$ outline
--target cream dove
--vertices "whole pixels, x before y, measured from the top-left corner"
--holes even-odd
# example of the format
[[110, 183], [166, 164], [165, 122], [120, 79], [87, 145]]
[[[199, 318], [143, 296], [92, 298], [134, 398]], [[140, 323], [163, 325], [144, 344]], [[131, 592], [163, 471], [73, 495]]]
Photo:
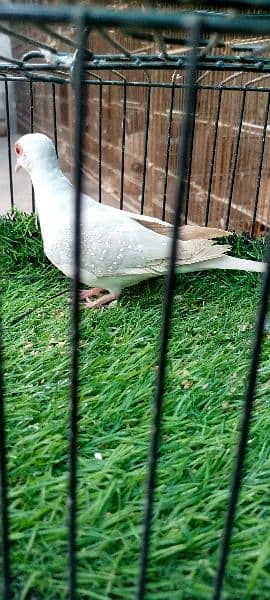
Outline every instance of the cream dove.
[[[162, 275], [166, 272], [170, 247], [170, 226], [158, 220], [126, 212], [98, 203], [87, 195], [81, 194], [81, 258], [80, 281], [93, 289], [81, 292], [81, 298], [86, 298], [88, 307], [98, 307], [108, 303], [117, 298], [123, 289], [144, 280]], [[72, 278], [74, 270], [73, 258], [74, 206], [74, 188], [61, 171], [52, 141], [45, 134], [35, 133], [22, 136], [15, 144], [15, 151], [17, 159], [16, 170], [22, 167], [30, 174], [34, 190], [45, 254], [52, 263], [68, 277]], [[264, 263], [224, 255], [229, 249], [229, 245], [216, 245], [209, 238], [224, 236], [226, 232], [216, 229], [188, 226], [184, 226], [180, 231], [179, 254], [176, 265], [178, 271], [184, 272], [199, 271], [207, 269], [231, 269], [262, 272], [265, 267]], [[93, 302], [88, 299], [96, 297], [103, 292], [107, 292]]]

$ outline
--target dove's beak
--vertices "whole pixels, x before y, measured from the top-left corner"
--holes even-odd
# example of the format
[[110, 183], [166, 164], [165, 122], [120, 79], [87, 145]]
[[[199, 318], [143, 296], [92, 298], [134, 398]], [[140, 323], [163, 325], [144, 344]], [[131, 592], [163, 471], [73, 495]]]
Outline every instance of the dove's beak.
[[16, 173], [22, 168], [18, 161], [16, 163], [15, 169], [15, 173]]

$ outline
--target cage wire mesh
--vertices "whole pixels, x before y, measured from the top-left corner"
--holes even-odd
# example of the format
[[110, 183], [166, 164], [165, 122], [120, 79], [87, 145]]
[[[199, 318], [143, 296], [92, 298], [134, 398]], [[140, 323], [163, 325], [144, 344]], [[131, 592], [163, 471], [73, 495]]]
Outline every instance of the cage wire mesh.
[[[96, 200], [172, 222], [171, 252], [166, 280], [159, 355], [153, 409], [153, 415], [139, 571], [135, 596], [140, 600], [146, 597], [149, 554], [163, 399], [165, 388], [166, 363], [174, 292], [178, 229], [180, 223], [197, 223], [253, 233], [267, 233], [269, 221], [269, 144], [268, 127], [270, 96], [270, 60], [267, 55], [269, 51], [270, 17], [262, 14], [253, 15], [201, 12], [115, 11], [107, 9], [15, 5], [0, 7], [0, 32], [11, 37], [18, 50], [28, 48], [19, 58], [0, 56], [0, 72], [5, 100], [11, 211], [15, 208], [13, 173], [10, 90], [16, 88], [21, 104], [18, 110], [18, 121], [30, 132], [42, 130], [53, 138], [57, 152], [62, 153], [67, 172], [74, 163], [75, 200], [74, 219], [74, 257], [75, 263], [71, 315], [71, 355], [68, 494], [69, 570], [68, 598], [79, 598], [77, 584], [77, 497], [79, 358], [79, 299], [81, 190], [83, 185], [83, 168], [88, 176], [88, 187]], [[268, 301], [270, 278], [270, 259], [268, 255], [258, 312], [235, 466], [212, 598], [221, 599], [236, 507], [240, 489]], [[8, 484], [2, 344], [1, 340], [0, 369], [0, 460], [1, 482], [2, 580], [4, 600], [14, 597], [13, 585], [17, 565], [11, 565]], [[242, 9], [246, 7], [269, 8], [269, 1], [257, 3], [246, 1], [230, 2], [230, 6]], [[246, 42], [232, 42], [221, 38], [227, 34], [248, 35]], [[99, 53], [91, 50], [91, 39], [98, 38]], [[71, 86], [75, 93], [74, 112], [71, 108]], [[65, 145], [59, 144], [60, 133], [67, 135]], [[69, 143], [74, 141], [74, 153], [69, 156]], [[33, 192], [30, 209], [36, 210]], [[261, 36], [256, 42], [250, 40], [253, 35]], [[72, 124], [74, 135], [67, 137]], [[155, 224], [162, 232], [162, 223]], [[88, 143], [90, 153], [84, 152]], [[23, 21], [24, 33], [19, 25]]]

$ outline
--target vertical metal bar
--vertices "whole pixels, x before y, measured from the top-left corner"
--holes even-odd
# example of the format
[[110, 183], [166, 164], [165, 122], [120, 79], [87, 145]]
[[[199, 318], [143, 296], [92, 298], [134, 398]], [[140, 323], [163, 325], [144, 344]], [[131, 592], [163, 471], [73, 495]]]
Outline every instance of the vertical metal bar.
[[[33, 124], [33, 113], [34, 109], [33, 94], [33, 84], [31, 80], [29, 84], [30, 102], [30, 131], [32, 134], [34, 129]], [[35, 198], [33, 185], [32, 187], [32, 212], [35, 213]]]
[[11, 141], [10, 134], [11, 136], [10, 127], [10, 121], [9, 98], [8, 83], [5, 79], [4, 86], [5, 84], [5, 96], [6, 114], [7, 130], [8, 152], [9, 174], [10, 194], [11, 210], [13, 213], [14, 209], [14, 204], [13, 181], [12, 169], [11, 148]]
[[169, 112], [169, 121], [168, 125], [167, 144], [166, 152], [165, 171], [164, 182], [163, 195], [162, 216], [162, 220], [165, 220], [166, 214], [167, 189], [168, 181], [168, 170], [169, 166], [170, 148], [171, 144], [172, 122], [173, 111], [175, 92], [175, 84], [176, 74], [175, 72], [173, 79], [171, 93], [170, 105]]
[[85, 86], [84, 81], [84, 50], [89, 33], [85, 28], [85, 19], [83, 11], [77, 21], [78, 29], [78, 46], [74, 68], [75, 98], [75, 144], [74, 167], [75, 195], [74, 220], [74, 275], [72, 295], [71, 324], [71, 378], [69, 448], [69, 501], [68, 505], [69, 509], [69, 600], [76, 600], [77, 567], [76, 562], [76, 546], [77, 534], [76, 511], [77, 465], [77, 434], [79, 370], [79, 327], [80, 323], [79, 312], [79, 295], [81, 248], [81, 203], [82, 169], [83, 135], [84, 101]]
[[209, 225], [208, 224], [210, 207], [213, 176], [215, 160], [216, 150], [217, 137], [219, 121], [220, 111], [221, 107], [222, 93], [222, 89], [220, 87], [218, 97], [216, 117], [215, 121], [214, 136], [212, 153], [210, 171], [209, 178], [208, 191], [206, 208], [205, 221], [205, 226]]
[[190, 57], [190, 62], [188, 86], [185, 101], [185, 116], [182, 131], [178, 164], [179, 174], [175, 197], [175, 208], [170, 260], [166, 280], [162, 325], [161, 331], [159, 361], [157, 374], [155, 396], [153, 406], [152, 430], [149, 457], [149, 465], [144, 516], [144, 522], [140, 560], [137, 595], [137, 600], [143, 600], [145, 596], [146, 580], [150, 541], [153, 506], [159, 444], [162, 404], [165, 386], [166, 361], [170, 328], [170, 323], [175, 283], [175, 264], [178, 253], [178, 229], [179, 223], [183, 218], [184, 205], [186, 188], [186, 174], [189, 160], [188, 153], [191, 147], [190, 140], [196, 103], [196, 93], [195, 89], [196, 79], [196, 71], [198, 55], [197, 49], [201, 26], [199, 18], [195, 15], [190, 22], [193, 51]]
[[122, 211], [123, 207], [124, 182], [125, 155], [125, 147], [126, 125], [126, 115], [127, 93], [127, 83], [125, 79], [124, 78], [123, 93], [123, 102], [122, 125], [122, 131], [121, 154], [121, 165], [120, 188], [120, 208]]
[[257, 317], [250, 368], [249, 370], [248, 383], [244, 405], [242, 421], [235, 464], [228, 508], [221, 548], [214, 589], [213, 600], [220, 600], [224, 578], [225, 569], [228, 558], [233, 525], [239, 493], [242, 481], [242, 473], [245, 455], [247, 450], [247, 444], [256, 387], [256, 382], [262, 344], [263, 340], [264, 324], [268, 308], [270, 288], [270, 244], [268, 238], [267, 243], [267, 269], [264, 277], [260, 302]]
[[58, 156], [58, 144], [57, 129], [57, 125], [56, 106], [56, 87], [55, 83], [52, 83], [52, 90], [53, 110], [53, 118], [54, 138], [54, 142], [57, 158]]
[[190, 147], [188, 149], [189, 162], [188, 163], [186, 179], [186, 197], [185, 212], [185, 216], [184, 223], [187, 224], [188, 218], [189, 203], [190, 187], [191, 174], [192, 170], [193, 151], [193, 147], [195, 127], [196, 108], [197, 100], [197, 92], [198, 94], [197, 87], [195, 89], [195, 106], [191, 124], [191, 126]]
[[264, 123], [262, 135], [261, 146], [261, 150], [257, 177], [256, 190], [254, 207], [252, 225], [251, 234], [254, 235], [255, 229], [258, 204], [260, 187], [262, 170], [264, 157], [264, 153], [266, 137], [268, 121], [270, 104], [270, 92], [268, 95]]
[[243, 118], [245, 106], [246, 94], [246, 89], [244, 89], [242, 97], [242, 101], [241, 105], [240, 116], [238, 131], [237, 135], [236, 146], [233, 163], [232, 174], [230, 189], [228, 199], [228, 206], [226, 220], [225, 229], [228, 229], [230, 218], [232, 199], [234, 187], [236, 170], [237, 166], [239, 149], [240, 143], [241, 134]]
[[98, 166], [98, 191], [99, 203], [103, 202], [102, 201], [102, 133], [103, 111], [103, 94], [102, 81], [100, 81], [99, 90], [99, 145]]
[[4, 398], [3, 358], [2, 337], [2, 324], [1, 313], [0, 316], [0, 498], [1, 520], [1, 526], [2, 540], [1, 547], [3, 574], [3, 600], [7, 600], [11, 599], [10, 562], [9, 523], [8, 516], [8, 504], [7, 469], [7, 457], [6, 442], [5, 421]]
[[[9, 600], [11, 596], [10, 565], [9, 523], [8, 514], [8, 493], [7, 470], [7, 456], [6, 441], [5, 420], [4, 397], [3, 361], [2, 334], [2, 320], [0, 315], [0, 501], [1, 509], [2, 555], [3, 577], [3, 600]], [[14, 207], [13, 185], [12, 170], [11, 151], [10, 128], [10, 121], [9, 100], [8, 83], [5, 79], [5, 95], [6, 113], [7, 127], [8, 149], [9, 173], [10, 189], [11, 209], [13, 213]]]
[[147, 159], [148, 145], [149, 131], [150, 115], [151, 93], [151, 81], [149, 81], [149, 86], [147, 89], [147, 99], [146, 108], [145, 131], [144, 148], [143, 169], [143, 174], [142, 185], [140, 214], [143, 214], [144, 210], [145, 190], [146, 181]]

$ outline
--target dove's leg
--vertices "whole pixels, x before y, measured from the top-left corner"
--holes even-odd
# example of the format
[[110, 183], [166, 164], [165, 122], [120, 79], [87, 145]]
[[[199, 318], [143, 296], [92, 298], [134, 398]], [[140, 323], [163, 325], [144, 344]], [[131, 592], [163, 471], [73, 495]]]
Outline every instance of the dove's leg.
[[96, 297], [100, 295], [102, 293], [106, 291], [102, 288], [100, 288], [96, 287], [88, 290], [84, 290], [80, 291], [79, 296], [80, 300], [85, 300], [92, 297]]
[[86, 301], [86, 302], [83, 306], [86, 308], [98, 308], [110, 303], [111, 302], [119, 297], [119, 294], [113, 293], [109, 293], [104, 295], [100, 298], [94, 301]]

